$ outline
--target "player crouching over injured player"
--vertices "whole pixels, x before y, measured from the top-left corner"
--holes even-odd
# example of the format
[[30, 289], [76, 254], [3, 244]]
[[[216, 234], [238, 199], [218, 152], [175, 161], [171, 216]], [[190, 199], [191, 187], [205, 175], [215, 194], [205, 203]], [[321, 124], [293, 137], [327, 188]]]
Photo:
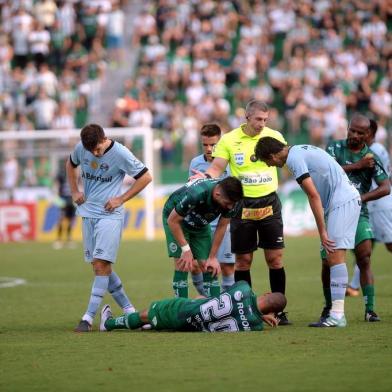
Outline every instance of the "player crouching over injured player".
[[193, 299], [179, 297], [153, 302], [148, 309], [114, 318], [109, 305], [105, 305], [101, 312], [101, 318], [100, 331], [108, 331], [119, 329], [137, 329], [149, 323], [152, 329], [157, 330], [190, 331], [218, 332], [263, 331], [263, 321], [274, 328], [279, 323], [274, 314], [284, 310], [286, 303], [286, 297], [281, 293], [277, 292], [256, 296], [246, 281], [239, 281], [216, 297]]

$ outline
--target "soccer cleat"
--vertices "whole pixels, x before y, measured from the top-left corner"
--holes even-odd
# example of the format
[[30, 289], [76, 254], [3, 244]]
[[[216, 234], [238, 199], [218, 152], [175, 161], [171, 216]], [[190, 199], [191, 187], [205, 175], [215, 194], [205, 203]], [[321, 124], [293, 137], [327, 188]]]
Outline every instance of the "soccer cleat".
[[104, 305], [101, 311], [100, 330], [102, 332], [107, 331], [106, 327], [105, 326], [105, 322], [109, 319], [113, 317], [112, 311], [111, 310], [110, 305], [106, 304], [107, 305]]
[[278, 321], [278, 325], [281, 326], [285, 326], [293, 324], [288, 320], [287, 316], [287, 312], [278, 312], [280, 313], [276, 313], [275, 316], [276, 317]]
[[315, 322], [308, 324], [309, 327], [317, 327], [319, 323], [325, 322], [328, 317], [329, 317], [330, 309], [329, 307], [324, 307], [320, 316], [319, 320]]
[[365, 314], [364, 320], [368, 322], [376, 322], [381, 321], [381, 320], [377, 314], [373, 311], [366, 311]]
[[92, 325], [90, 324], [85, 320], [81, 320], [77, 326], [75, 327], [74, 332], [91, 332], [92, 330]]
[[339, 327], [346, 327], [347, 323], [345, 316], [344, 315], [341, 319], [337, 319], [331, 316], [328, 316], [325, 321], [314, 323], [311, 326], [309, 323], [309, 326], [322, 328]]
[[352, 288], [351, 286], [347, 286], [345, 295], [351, 297], [356, 297], [360, 295], [360, 290], [358, 289]]

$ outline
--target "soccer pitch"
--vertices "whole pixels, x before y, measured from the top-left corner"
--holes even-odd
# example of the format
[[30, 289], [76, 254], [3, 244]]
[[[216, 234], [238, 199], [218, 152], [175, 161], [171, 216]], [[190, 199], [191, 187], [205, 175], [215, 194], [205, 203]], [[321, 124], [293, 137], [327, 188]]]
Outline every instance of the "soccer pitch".
[[[49, 244], [0, 244], [0, 276], [25, 279], [27, 284], [0, 289], [0, 391], [9, 391], [207, 391], [392, 391], [392, 364], [392, 258], [381, 245], [377, 245], [373, 257], [373, 269], [376, 280], [376, 310], [382, 319], [381, 323], [368, 324], [363, 321], [364, 310], [362, 297], [347, 298], [346, 304], [347, 328], [339, 329], [308, 328], [307, 323], [316, 320], [322, 308], [320, 278], [319, 244], [317, 238], [288, 238], [286, 242], [285, 260], [289, 318], [295, 325], [257, 332], [232, 334], [182, 333], [125, 331], [79, 334], [72, 332], [84, 311], [89, 297], [92, 274], [89, 266], [82, 261], [82, 248], [54, 251]], [[171, 296], [172, 265], [166, 254], [164, 242], [123, 242], [115, 269], [122, 279], [127, 292], [138, 309], [144, 308], [153, 300]], [[269, 290], [267, 268], [259, 250], [255, 255], [252, 277], [254, 292], [261, 293]], [[120, 310], [107, 295], [103, 302], [112, 304], [116, 316]], [[99, 327], [97, 318], [94, 329]]]

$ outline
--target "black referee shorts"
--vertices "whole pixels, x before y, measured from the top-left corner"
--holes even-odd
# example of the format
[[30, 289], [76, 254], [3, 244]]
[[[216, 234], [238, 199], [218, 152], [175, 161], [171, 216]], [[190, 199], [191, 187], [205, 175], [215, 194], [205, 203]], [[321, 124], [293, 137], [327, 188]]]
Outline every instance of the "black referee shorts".
[[284, 248], [283, 223], [281, 212], [281, 202], [276, 192], [259, 198], [244, 198], [241, 202], [241, 208], [238, 215], [231, 219], [230, 227], [231, 229], [231, 249], [233, 253], [240, 254], [253, 253], [257, 248], [270, 249], [279, 249]]

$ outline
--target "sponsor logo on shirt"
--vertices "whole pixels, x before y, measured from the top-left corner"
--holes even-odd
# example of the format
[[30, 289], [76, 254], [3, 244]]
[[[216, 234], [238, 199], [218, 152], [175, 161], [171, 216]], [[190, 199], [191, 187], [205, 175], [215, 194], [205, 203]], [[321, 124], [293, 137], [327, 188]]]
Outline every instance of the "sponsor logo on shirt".
[[87, 172], [82, 172], [82, 178], [88, 180], [105, 183], [106, 182], [111, 182], [112, 180], [112, 176], [108, 177], [102, 177], [101, 175], [97, 176], [89, 173]]
[[244, 330], [251, 330], [249, 322], [247, 319], [246, 314], [245, 316], [244, 306], [243, 302], [239, 302], [235, 305], [237, 305], [237, 308], [241, 322], [242, 325]]

